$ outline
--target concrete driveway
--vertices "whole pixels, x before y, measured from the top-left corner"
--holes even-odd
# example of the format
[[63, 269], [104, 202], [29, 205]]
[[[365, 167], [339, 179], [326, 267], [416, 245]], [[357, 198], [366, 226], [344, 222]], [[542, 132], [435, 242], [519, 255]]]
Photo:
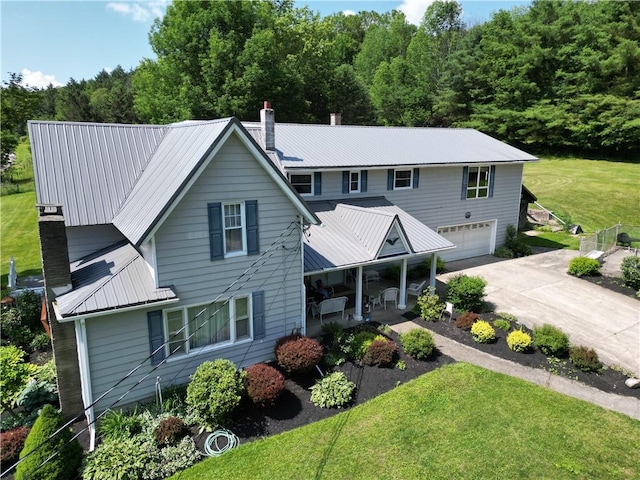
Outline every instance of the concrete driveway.
[[566, 273], [570, 259], [579, 254], [575, 251], [556, 250], [517, 259], [504, 260], [491, 256], [478, 257], [473, 259], [447, 263], [448, 273], [437, 276], [438, 280], [446, 283], [448, 278], [461, 273], [484, 278], [486, 282], [487, 301], [492, 303], [495, 311], [502, 311], [515, 315], [521, 323], [530, 328], [547, 323], [558, 327], [568, 335], [572, 344], [588, 346], [596, 350], [601, 361], [608, 365], [618, 365], [640, 377], [640, 301], [633, 299], [571, 276]]

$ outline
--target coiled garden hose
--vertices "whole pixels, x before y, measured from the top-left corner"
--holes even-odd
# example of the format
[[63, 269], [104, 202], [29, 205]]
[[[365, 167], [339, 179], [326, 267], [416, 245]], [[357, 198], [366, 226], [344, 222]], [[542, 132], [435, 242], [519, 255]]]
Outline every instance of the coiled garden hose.
[[[206, 455], [211, 456], [219, 456], [231, 449], [236, 447], [240, 443], [238, 437], [230, 431], [225, 429], [219, 429], [210, 434], [205, 441], [204, 448]], [[224, 439], [224, 441], [221, 446], [220, 441]]]

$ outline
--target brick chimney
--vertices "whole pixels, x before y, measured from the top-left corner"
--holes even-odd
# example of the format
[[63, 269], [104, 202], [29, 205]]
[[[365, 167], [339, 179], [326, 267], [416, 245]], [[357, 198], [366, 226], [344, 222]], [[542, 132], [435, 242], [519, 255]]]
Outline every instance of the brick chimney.
[[39, 215], [38, 222], [44, 279], [48, 321], [51, 331], [53, 351], [57, 374], [57, 380], [60, 403], [63, 416], [67, 419], [71, 419], [83, 410], [80, 375], [74, 322], [60, 323], [56, 318], [53, 306], [56, 297], [72, 290], [72, 285], [66, 231], [61, 205], [38, 205]]
[[341, 114], [339, 113], [331, 113], [330, 116], [330, 125], [333, 126], [337, 126], [341, 125]]
[[261, 130], [263, 147], [267, 150], [275, 151], [275, 114], [268, 101], [264, 101], [264, 108], [260, 112]]

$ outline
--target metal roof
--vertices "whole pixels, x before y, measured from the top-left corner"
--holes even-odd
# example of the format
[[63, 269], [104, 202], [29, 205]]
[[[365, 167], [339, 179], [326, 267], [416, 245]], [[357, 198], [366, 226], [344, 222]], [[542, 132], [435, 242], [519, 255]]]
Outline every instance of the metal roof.
[[62, 317], [81, 316], [92, 313], [159, 302], [179, 298], [171, 288], [156, 288], [152, 272], [146, 262], [135, 248], [129, 244], [121, 242], [71, 264], [73, 291], [56, 298], [58, 312]]
[[[538, 161], [536, 157], [473, 129], [402, 127], [296, 124], [275, 123], [275, 145], [283, 166], [287, 169], [312, 169], [364, 167], [390, 167], [404, 165], [439, 165]], [[260, 123], [248, 122], [244, 126], [258, 139]]]
[[[454, 248], [454, 245], [409, 214], [383, 197], [373, 197], [350, 201], [330, 201], [310, 202], [309, 206], [322, 221], [322, 225], [310, 226], [304, 237], [304, 269], [306, 273], [350, 267], [368, 263], [377, 259], [377, 255], [393, 223], [397, 221], [405, 235], [411, 250], [411, 254], [420, 255]], [[394, 257], [385, 257], [386, 261]]]
[[222, 134], [232, 124], [233, 118], [207, 122], [193, 122], [174, 124], [154, 153], [146, 168], [119, 211], [113, 219], [113, 224], [131, 241], [136, 244], [144, 237], [190, 179], [216, 145]]
[[110, 224], [113, 217], [145, 168], [153, 153], [170, 127], [164, 126], [103, 124], [59, 122], [29, 121], [28, 125], [31, 144], [36, 184], [37, 204], [63, 204], [66, 226]]

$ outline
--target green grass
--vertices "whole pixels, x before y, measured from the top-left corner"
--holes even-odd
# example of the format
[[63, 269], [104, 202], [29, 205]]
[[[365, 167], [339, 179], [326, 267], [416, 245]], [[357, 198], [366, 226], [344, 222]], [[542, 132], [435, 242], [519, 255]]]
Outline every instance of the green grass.
[[570, 214], [573, 224], [580, 224], [584, 232], [591, 233], [614, 225], [619, 222], [628, 225], [640, 225], [640, 163], [606, 161], [601, 159], [562, 158], [543, 156], [540, 162], [525, 164], [523, 184], [536, 195], [540, 204], [552, 211]]
[[637, 453], [640, 449], [640, 422], [627, 417], [526, 382], [464, 363], [446, 366], [401, 386], [362, 405], [322, 421], [279, 435], [240, 446], [220, 457], [208, 459], [172, 478], [188, 479], [401, 479], [502, 478], [559, 479], [592, 478], [623, 479], [640, 478], [640, 465], [637, 461]]
[[41, 264], [37, 222], [36, 198], [34, 185], [32, 161], [28, 143], [20, 143], [16, 150], [17, 159], [14, 167], [15, 171], [14, 180], [17, 184], [20, 193], [0, 196], [0, 218], [1, 222], [0, 243], [0, 274], [2, 278], [2, 287], [6, 286], [9, 267], [10, 257], [14, 256], [17, 272], [19, 277], [41, 274]]

